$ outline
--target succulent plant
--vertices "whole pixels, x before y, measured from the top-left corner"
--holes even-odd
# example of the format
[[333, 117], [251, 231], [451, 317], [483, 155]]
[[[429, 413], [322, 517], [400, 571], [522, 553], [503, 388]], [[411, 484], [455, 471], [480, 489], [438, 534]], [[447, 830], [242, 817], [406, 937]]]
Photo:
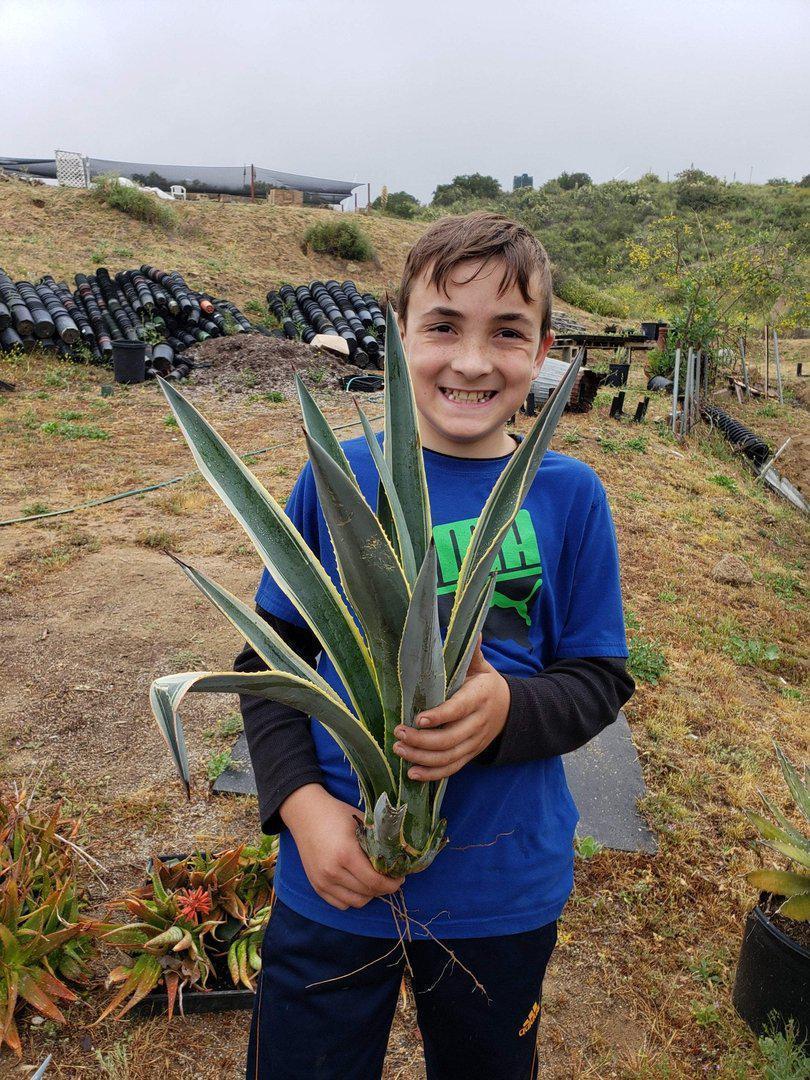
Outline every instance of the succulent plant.
[[[778, 908], [779, 914], [797, 921], [810, 921], [810, 837], [792, 825], [773, 803], [760, 791], [760, 796], [773, 821], [753, 811], [747, 811], [748, 818], [757, 829], [764, 844], [784, 856], [801, 869], [790, 871], [768, 868], [751, 871], [746, 876], [748, 881], [762, 891], [785, 898]], [[774, 742], [776, 754], [785, 783], [799, 811], [806, 821], [810, 821], [810, 788], [807, 765], [802, 773], [792, 764], [776, 742]]]
[[332, 580], [279, 505], [200, 413], [170, 383], [160, 383], [200, 470], [254, 543], [262, 560], [321, 643], [346, 688], [352, 708], [249, 607], [198, 570], [180, 562], [183, 571], [241, 633], [270, 668], [262, 673], [186, 672], [157, 679], [150, 690], [153, 710], [187, 790], [191, 778], [179, 708], [187, 692], [247, 694], [277, 700], [317, 717], [343, 750], [358, 778], [364, 810], [357, 838], [377, 870], [395, 877], [427, 868], [446, 841], [441, 806], [447, 780], [431, 784], [408, 778], [406, 765], [392, 750], [396, 725], [413, 726], [417, 715], [449, 698], [462, 685], [492, 598], [497, 556], [545, 453], [576, 377], [579, 365], [574, 362], [499, 477], [479, 517], [463, 561], [447, 631], [442, 642], [437, 606], [437, 564], [415, 400], [395, 316], [389, 307], [386, 328], [385, 411], [384, 450], [380, 446], [368, 420], [359, 409], [367, 444], [379, 474], [377, 513], [367, 504], [340, 444], [302, 382], [297, 380], [307, 446], [321, 506], [334, 548], [341, 584], [361, 627], [362, 634]]
[[24, 792], [0, 798], [0, 1049], [5, 1042], [18, 1056], [23, 1051], [15, 1018], [18, 1008], [25, 1002], [46, 1018], [62, 1024], [66, 1020], [57, 1002], [73, 1002], [78, 995], [63, 981], [85, 982], [85, 962], [92, 944], [89, 922], [81, 917], [82, 893], [74, 878], [75, 838], [80, 822], [62, 818], [59, 808], [48, 814], [32, 811]]
[[116, 1011], [120, 1019], [152, 991], [163, 985], [167, 994], [170, 1019], [178, 1002], [182, 1012], [183, 993], [190, 989], [206, 991], [212, 978], [231, 976], [233, 983], [255, 991], [255, 978], [261, 966], [259, 948], [273, 900], [273, 876], [277, 844], [256, 848], [243, 845], [217, 854], [194, 853], [181, 860], [153, 859], [150, 882], [110, 905], [127, 913], [133, 920], [124, 924], [100, 924], [96, 927], [100, 940], [132, 954], [129, 961], [114, 968], [107, 977], [107, 988], [117, 988], [97, 1022]]

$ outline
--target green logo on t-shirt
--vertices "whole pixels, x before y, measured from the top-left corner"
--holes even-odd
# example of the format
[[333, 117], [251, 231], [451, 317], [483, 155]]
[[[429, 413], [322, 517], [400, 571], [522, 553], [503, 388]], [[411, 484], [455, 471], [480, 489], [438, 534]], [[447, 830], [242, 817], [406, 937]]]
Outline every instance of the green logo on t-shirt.
[[[500, 553], [493, 563], [493, 569], [497, 572], [496, 587], [486, 625], [488, 635], [502, 639], [513, 639], [527, 643], [526, 629], [532, 624], [528, 608], [540, 590], [542, 582], [542, 568], [538, 542], [529, 510], [521, 509], [504, 539]], [[436, 546], [439, 571], [438, 590], [440, 598], [455, 593], [462, 562], [478, 518], [470, 518], [433, 527], [433, 533]], [[512, 611], [519, 617], [521, 623], [513, 616]]]

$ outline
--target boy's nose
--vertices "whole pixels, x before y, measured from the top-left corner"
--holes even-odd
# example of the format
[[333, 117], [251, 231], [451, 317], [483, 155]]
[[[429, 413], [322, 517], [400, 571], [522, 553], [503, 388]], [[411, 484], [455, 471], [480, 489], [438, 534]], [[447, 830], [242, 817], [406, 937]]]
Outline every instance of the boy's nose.
[[473, 383], [477, 379], [492, 372], [493, 364], [489, 358], [485, 349], [468, 344], [454, 357], [450, 364], [451, 369], [469, 383]]

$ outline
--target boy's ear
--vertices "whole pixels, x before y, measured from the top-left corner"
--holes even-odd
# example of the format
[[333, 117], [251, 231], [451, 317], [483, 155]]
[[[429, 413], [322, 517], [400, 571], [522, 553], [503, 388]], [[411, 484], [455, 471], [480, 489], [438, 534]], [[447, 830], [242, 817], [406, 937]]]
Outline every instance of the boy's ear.
[[532, 379], [535, 379], [539, 373], [542, 364], [554, 342], [555, 338], [554, 332], [550, 330], [546, 336], [541, 341], [532, 368]]

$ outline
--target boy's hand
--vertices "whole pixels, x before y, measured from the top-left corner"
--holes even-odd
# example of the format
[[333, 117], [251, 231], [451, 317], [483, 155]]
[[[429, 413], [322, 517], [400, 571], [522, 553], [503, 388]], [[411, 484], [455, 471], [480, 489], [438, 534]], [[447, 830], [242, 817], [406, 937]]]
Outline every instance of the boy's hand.
[[395, 731], [398, 741], [393, 748], [405, 761], [414, 763], [414, 767], [408, 769], [408, 778], [429, 781], [449, 777], [475, 757], [499, 735], [505, 726], [511, 699], [510, 691], [505, 679], [482, 657], [480, 637], [463, 685], [450, 699], [416, 718], [417, 728], [399, 726]]
[[331, 905], [341, 910], [364, 907], [373, 897], [395, 893], [405, 880], [389, 878], [375, 871], [359, 844], [356, 834], [358, 809], [333, 797], [319, 784], [307, 784], [298, 789], [283, 802], [280, 810], [282, 818], [292, 833], [308, 879], [317, 893]]

